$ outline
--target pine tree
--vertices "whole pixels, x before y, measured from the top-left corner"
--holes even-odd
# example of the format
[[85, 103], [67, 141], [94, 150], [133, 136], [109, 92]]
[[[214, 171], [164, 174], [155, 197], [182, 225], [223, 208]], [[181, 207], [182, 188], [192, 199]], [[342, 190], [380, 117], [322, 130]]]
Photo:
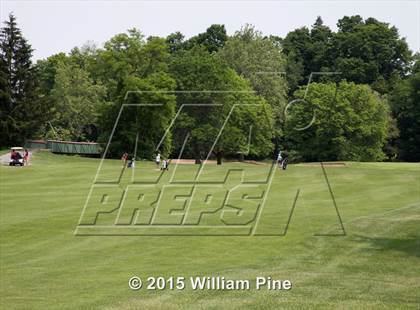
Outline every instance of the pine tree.
[[21, 33], [20, 29], [17, 27], [16, 18], [10, 13], [9, 20], [5, 21], [5, 25], [0, 31], [0, 98], [1, 102], [0, 109], [0, 146], [9, 146], [13, 144], [23, 143], [24, 139], [33, 136], [42, 123], [42, 120], [46, 115], [41, 102], [38, 98], [37, 93], [37, 86], [35, 70], [31, 60], [33, 50]]

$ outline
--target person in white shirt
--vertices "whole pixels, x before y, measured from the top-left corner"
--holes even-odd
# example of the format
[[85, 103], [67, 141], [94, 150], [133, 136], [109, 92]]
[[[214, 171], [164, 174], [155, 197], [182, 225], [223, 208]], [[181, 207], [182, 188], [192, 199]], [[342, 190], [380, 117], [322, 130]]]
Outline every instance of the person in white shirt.
[[161, 171], [162, 170], [168, 170], [168, 160], [164, 159], [162, 163]]
[[277, 157], [277, 162], [280, 168], [281, 167], [282, 167], [283, 158], [281, 154], [281, 150], [280, 150]]
[[130, 168], [135, 168], [135, 158], [133, 157], [128, 163], [127, 167]]
[[157, 167], [158, 168], [159, 168], [161, 159], [161, 156], [159, 152], [156, 156], [155, 162]]

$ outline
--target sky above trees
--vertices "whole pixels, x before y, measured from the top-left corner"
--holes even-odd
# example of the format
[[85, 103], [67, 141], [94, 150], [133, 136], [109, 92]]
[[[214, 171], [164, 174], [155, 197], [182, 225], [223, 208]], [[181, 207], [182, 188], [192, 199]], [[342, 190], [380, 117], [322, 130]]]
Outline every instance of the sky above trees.
[[2, 23], [12, 11], [19, 19], [19, 24], [34, 49], [34, 60], [41, 59], [59, 52], [68, 52], [75, 46], [80, 46], [90, 39], [100, 46], [116, 33], [123, 32], [127, 29], [137, 27], [147, 36], [151, 35], [164, 37], [178, 30], [188, 37], [205, 31], [209, 24], [224, 24], [230, 35], [247, 23], [253, 24], [266, 35], [275, 35], [283, 37], [289, 32], [302, 26], [310, 26], [318, 15], [322, 16], [324, 24], [336, 31], [336, 21], [344, 15], [360, 15], [365, 18], [372, 17], [388, 22], [398, 28], [401, 36], [406, 38], [411, 50], [415, 52], [420, 51], [420, 2], [415, 0], [393, 1], [251, 1], [232, 0], [228, 1], [140, 1], [72, 1], [2, 0], [0, 4], [0, 18]]

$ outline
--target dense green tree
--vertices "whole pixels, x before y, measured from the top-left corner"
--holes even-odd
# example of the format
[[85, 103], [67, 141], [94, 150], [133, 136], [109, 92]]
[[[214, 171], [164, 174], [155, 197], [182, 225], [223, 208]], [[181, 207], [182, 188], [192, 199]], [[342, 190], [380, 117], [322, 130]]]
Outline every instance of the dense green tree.
[[[10, 104], [11, 99], [10, 98], [10, 91], [7, 90], [8, 86], [7, 72], [8, 70], [7, 65], [5, 59], [2, 58], [4, 57], [0, 57], [0, 100], [1, 104], [0, 109], [1, 107], [0, 113], [1, 119], [0, 117], [1, 123], [1, 139], [6, 139], [6, 136], [7, 120], [2, 118], [6, 116], [6, 113]], [[2, 145], [5, 145], [3, 141]]]
[[167, 36], [166, 38], [166, 42], [171, 53], [178, 51], [184, 48], [185, 43], [184, 39], [185, 37], [182, 33], [178, 31]]
[[386, 140], [389, 120], [389, 110], [386, 102], [382, 99], [366, 85], [357, 85], [351, 82], [342, 81], [338, 84], [332, 83], [312, 83], [304, 99], [305, 89], [298, 90], [295, 95], [303, 101], [291, 105], [288, 111], [287, 126], [288, 138], [293, 149], [298, 151], [307, 161], [338, 160], [371, 161], [383, 160], [384, 156], [382, 148]]
[[281, 43], [284, 52], [287, 56], [288, 63], [287, 68], [287, 78], [289, 82], [290, 90], [293, 92], [299, 84], [302, 85], [307, 83], [309, 77], [312, 72], [331, 71], [333, 70], [333, 63], [330, 55], [330, 51], [332, 47], [333, 33], [330, 28], [324, 25], [322, 19], [318, 16], [315, 22], [309, 30], [307, 27], [302, 27], [288, 33]]
[[293, 96], [294, 91], [299, 87], [304, 79], [304, 65], [302, 59], [300, 59], [296, 56], [294, 52], [290, 52], [290, 53], [286, 55], [286, 61], [285, 70], [286, 74], [285, 76], [287, 81], [288, 89], [288, 94], [289, 98]]
[[[175, 154], [179, 153], [186, 135], [190, 133], [190, 142], [184, 150], [184, 155], [198, 158], [200, 155], [207, 155], [220, 132], [219, 138], [213, 149], [213, 153], [220, 163], [222, 156], [234, 156], [241, 152], [251, 156], [264, 156], [272, 150], [273, 146], [271, 142], [273, 131], [272, 127], [273, 121], [271, 107], [260, 97], [254, 94], [248, 82], [239, 76], [223, 61], [215, 54], [209, 54], [204, 47], [197, 46], [189, 50], [185, 50], [175, 55], [171, 65], [171, 72], [177, 81], [177, 90], [182, 92], [177, 97], [178, 109], [184, 104], [197, 104], [193, 107], [186, 107], [180, 112], [174, 132]], [[247, 147], [250, 133], [251, 132], [251, 142], [249, 151]], [[253, 126], [251, 131], [249, 126]]]
[[31, 62], [32, 53], [32, 49], [17, 26], [15, 17], [11, 13], [0, 33], [0, 82], [1, 86], [0, 93], [1, 102], [0, 109], [0, 142], [1, 146], [23, 143], [24, 139], [34, 137], [47, 116], [47, 107], [44, 103], [38, 96], [37, 88], [38, 88], [36, 71]]
[[104, 48], [97, 51], [96, 60], [89, 70], [94, 80], [99, 81], [107, 87], [108, 99], [110, 101], [116, 100], [120, 96], [125, 78], [129, 76], [136, 76], [142, 78], [153, 73], [167, 70], [167, 64], [169, 56], [169, 50], [164, 38], [151, 37], [146, 41], [142, 33], [136, 29], [131, 29], [126, 33], [122, 33], [115, 36], [105, 43]]
[[[106, 94], [106, 88], [94, 82], [89, 71], [94, 63], [96, 55], [96, 49], [93, 44], [88, 43], [79, 48], [75, 48], [67, 55], [64, 53], [55, 54], [43, 60], [39, 60], [36, 65], [39, 84], [39, 94], [50, 108], [51, 114], [48, 121], [44, 126], [42, 133], [45, 138], [84, 140], [97, 140], [99, 129], [96, 124], [99, 115], [104, 103], [104, 94]], [[77, 113], [84, 113], [80, 115]]]
[[286, 37], [281, 41], [282, 49], [287, 58], [286, 73], [289, 89], [289, 95], [292, 95], [298, 87], [306, 82], [311, 72], [311, 64], [312, 56], [310, 52], [311, 46], [310, 32], [307, 27], [303, 27], [288, 33]]
[[412, 74], [406, 79], [398, 82], [391, 95], [390, 99], [391, 103], [391, 107], [393, 114], [396, 119], [399, 130], [399, 136], [396, 142], [396, 144], [399, 150], [399, 158], [403, 160], [412, 161], [420, 161], [420, 61], [419, 58], [414, 66]]
[[[150, 36], [146, 41], [140, 31], [134, 29], [125, 34], [118, 34], [105, 43], [104, 48], [97, 51], [97, 60], [92, 69], [92, 74], [97, 81], [101, 81], [107, 88], [110, 103], [105, 106], [100, 118], [101, 131], [100, 142], [107, 142], [122, 104], [133, 103], [164, 104], [161, 108], [153, 108], [137, 107], [124, 109], [119, 124], [125, 127], [119, 127], [114, 136], [109, 155], [118, 156], [124, 151], [134, 152], [135, 138], [137, 134], [141, 135], [137, 156], [150, 159], [166, 129], [175, 107], [174, 103], [174, 95], [161, 93], [164, 91], [171, 91], [175, 89], [175, 81], [168, 75], [169, 49], [165, 39]], [[171, 147], [171, 135], [168, 134], [159, 151], [165, 155], [169, 154]]]
[[[400, 38], [397, 28], [388, 24], [372, 18], [363, 19], [358, 16], [344, 17], [338, 21], [338, 31], [334, 36], [333, 47], [331, 53], [335, 70], [342, 72], [342, 78], [358, 83], [371, 84], [377, 91], [386, 92], [392, 88], [396, 76], [402, 77], [407, 73], [411, 56], [408, 46], [404, 38]], [[384, 87], [380, 85], [384, 83], [391, 82]]]
[[215, 52], [222, 48], [228, 39], [227, 33], [224, 25], [213, 24], [204, 32], [192, 37], [184, 42], [184, 37], [181, 33], [177, 32], [167, 37], [167, 41], [170, 45], [171, 51], [174, 51], [182, 49], [190, 49], [198, 45], [203, 46], [209, 53]]
[[48, 97], [55, 84], [55, 78], [59, 67], [64, 65], [71, 65], [87, 71], [91, 77], [92, 74], [90, 72], [96, 60], [97, 50], [94, 44], [89, 41], [80, 48], [76, 47], [72, 49], [70, 53], [67, 55], [63, 52], [49, 56], [45, 59], [38, 60], [36, 64], [39, 83], [41, 94]]
[[83, 47], [76, 47], [72, 49], [69, 55], [69, 58], [71, 62], [75, 64], [79, 67], [90, 72], [90, 71], [96, 60], [97, 52], [98, 54], [98, 49], [95, 43], [91, 41], [87, 41], [86, 43], [81, 46]]
[[117, 126], [111, 141], [109, 152], [106, 156], [120, 156], [124, 152], [134, 153], [137, 138], [137, 153], [135, 154], [137, 158], [152, 159], [157, 150], [165, 157], [170, 154], [172, 147], [172, 137], [171, 132], [169, 132], [158, 149], [159, 143], [168, 128], [175, 114], [176, 101], [174, 93], [176, 83], [174, 79], [164, 72], [157, 72], [142, 78], [133, 75], [125, 77], [119, 99], [114, 103], [109, 104], [101, 120], [102, 133], [100, 138], [100, 142], [107, 143], [111, 135], [112, 130], [117, 120], [117, 116], [123, 104], [122, 112], [118, 120]]
[[40, 89], [41, 94], [48, 97], [51, 93], [52, 89], [54, 88], [55, 82], [55, 77], [57, 73], [58, 68], [60, 65], [69, 63], [70, 61], [69, 57], [64, 53], [60, 53], [47, 57], [46, 59], [38, 60], [36, 64], [37, 70]]
[[275, 136], [278, 140], [281, 136], [281, 130], [283, 113], [287, 100], [287, 83], [285, 78], [286, 60], [275, 40], [265, 37], [251, 25], [246, 25], [226, 42], [225, 46], [218, 53], [223, 60], [241, 76], [250, 81], [253, 89], [269, 103], [275, 115], [275, 127], [276, 131]]
[[54, 86], [51, 91], [50, 97], [53, 102], [53, 111], [50, 123], [51, 127], [46, 136], [51, 138], [80, 141], [97, 139], [97, 124], [99, 113], [104, 105], [105, 89], [103, 86], [94, 84], [86, 71], [74, 64], [70, 63], [60, 63], [57, 67], [57, 71], [54, 80]]
[[300, 70], [293, 65], [303, 63], [303, 72], [301, 77], [293, 80], [300, 80], [300, 85], [305, 84], [311, 72], [324, 72], [328, 71], [341, 72], [339, 76], [321, 77], [320, 81], [345, 79], [357, 83], [368, 84], [382, 94], [387, 93], [391, 90], [396, 81], [407, 73], [411, 57], [411, 53], [404, 38], [400, 38], [398, 30], [387, 23], [381, 22], [373, 18], [364, 19], [358, 15], [356, 16], [345, 16], [337, 22], [338, 30], [335, 34], [328, 27], [324, 26], [320, 17], [316, 21], [310, 30], [304, 27], [289, 32], [282, 42], [283, 50], [288, 56], [288, 60], [292, 64], [288, 73], [296, 74]]
[[311, 72], [322, 71], [330, 71], [331, 67], [332, 60], [329, 52], [333, 45], [332, 39], [333, 41], [334, 34], [329, 27], [324, 25], [322, 18], [318, 16], [315, 22], [312, 26], [311, 31], [311, 38], [312, 44], [311, 48], [312, 58], [311, 65], [309, 68]]
[[136, 29], [132, 29], [125, 33], [121, 33], [116, 35], [106, 42], [103, 49], [98, 50], [95, 61], [91, 70], [92, 76], [95, 81], [100, 81], [107, 89], [107, 100], [112, 101], [120, 96], [120, 92], [123, 87], [123, 82], [126, 76], [139, 74], [139, 69], [142, 62], [141, 51], [144, 47], [145, 41], [143, 34]]

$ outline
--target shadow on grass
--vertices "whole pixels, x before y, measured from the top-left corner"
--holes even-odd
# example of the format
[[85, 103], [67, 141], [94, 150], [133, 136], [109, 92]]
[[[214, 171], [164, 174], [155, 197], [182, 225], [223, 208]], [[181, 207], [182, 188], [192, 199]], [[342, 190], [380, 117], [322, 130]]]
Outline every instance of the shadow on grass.
[[371, 244], [374, 250], [387, 250], [398, 251], [420, 258], [420, 237], [416, 236], [412, 236], [402, 239], [395, 238], [377, 237], [368, 237], [358, 235], [360, 236], [356, 236], [356, 240], [360, 242], [366, 242]]

